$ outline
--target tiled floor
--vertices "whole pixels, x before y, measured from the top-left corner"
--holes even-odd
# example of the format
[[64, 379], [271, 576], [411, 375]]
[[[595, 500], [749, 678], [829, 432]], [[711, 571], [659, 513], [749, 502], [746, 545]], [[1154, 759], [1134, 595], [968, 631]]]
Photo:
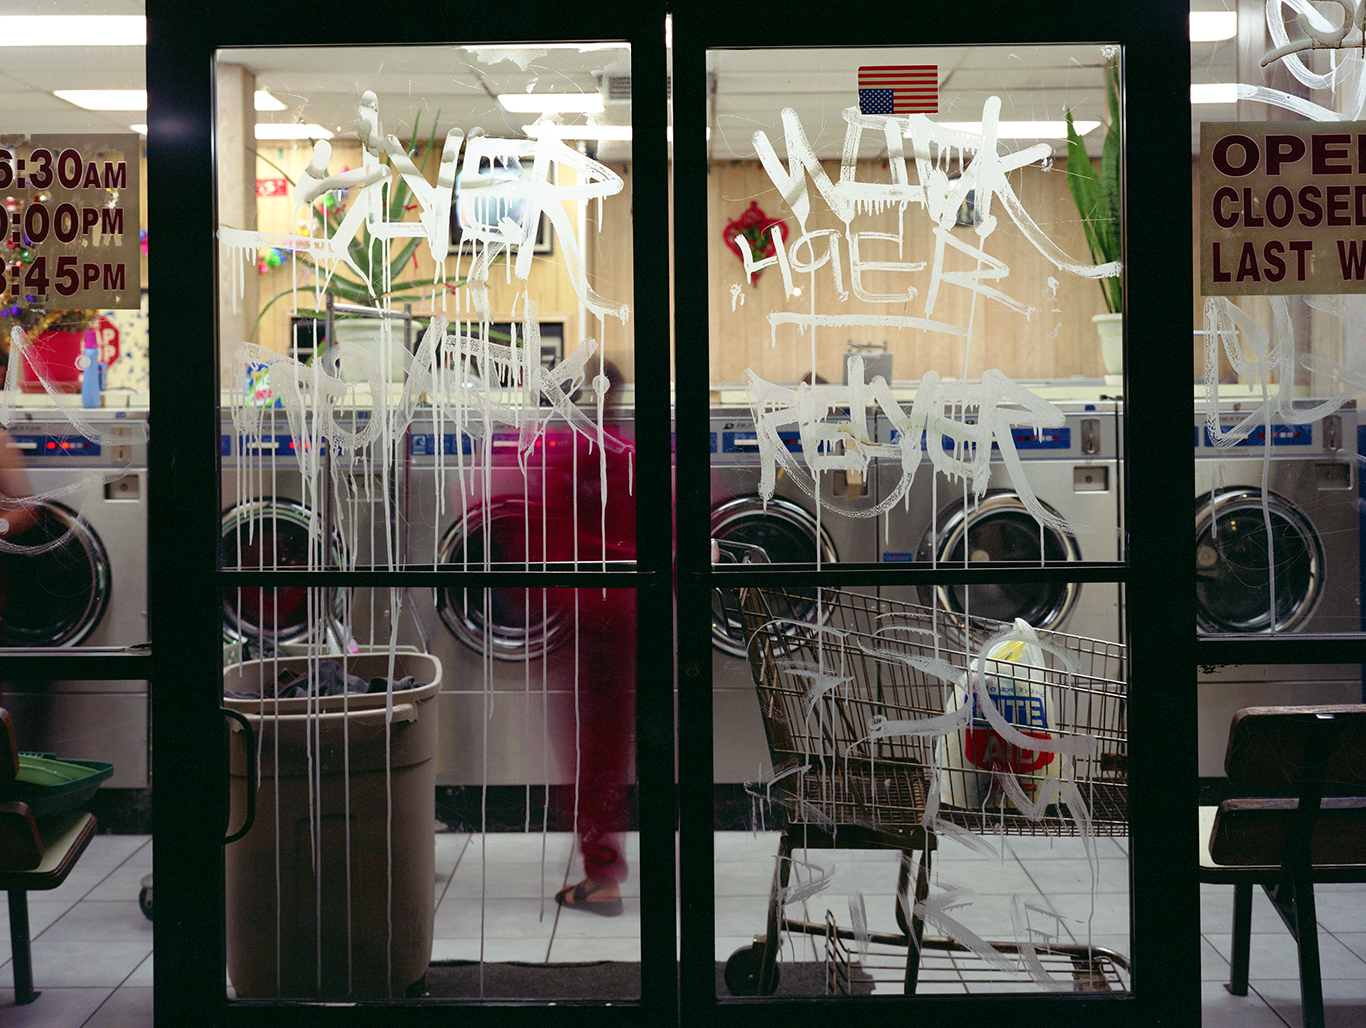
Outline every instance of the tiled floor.
[[[29, 897], [36, 985], [43, 993], [32, 1006], [14, 1007], [8, 935], [0, 940], [0, 1019], [7, 1028], [143, 1028], [152, 1023], [152, 933], [136, 902], [141, 878], [150, 871], [152, 846], [148, 837], [100, 836], [61, 889]], [[571, 837], [560, 833], [545, 836], [444, 834], [438, 836], [434, 960], [561, 962], [638, 959], [639, 917], [633, 878], [626, 883], [626, 912], [609, 920], [559, 911], [551, 897], [562, 882], [578, 876]], [[962, 903], [945, 908], [944, 916], [985, 937], [998, 938], [1014, 912], [1032, 931], [1128, 952], [1126, 865], [1123, 843], [1100, 839], [1094, 860], [1086, 861], [1074, 840], [1021, 840], [1007, 842], [1004, 852], [989, 856], [947, 843], [936, 860], [936, 894], [960, 887]], [[1261, 894], [1254, 909], [1251, 993], [1242, 999], [1226, 993], [1232, 889], [1206, 886], [1202, 894], [1203, 1028], [1296, 1028], [1301, 1023], [1295, 946]], [[1366, 887], [1325, 886], [1319, 906], [1324, 987], [1330, 1028], [1366, 1025]], [[769, 834], [727, 833], [717, 836], [717, 958], [722, 960], [761, 930], [776, 838]], [[862, 899], [870, 931], [893, 929], [896, 863], [885, 854], [811, 852], [809, 862], [834, 872], [830, 886], [805, 902], [806, 918], [822, 920], [827, 906], [844, 926], [850, 924], [850, 901]], [[795, 936], [784, 948], [784, 960], [819, 961], [824, 957], [821, 941]], [[865, 962], [878, 978], [876, 945]], [[940, 984], [932, 987], [962, 992], [962, 985]], [[635, 858], [635, 838], [628, 842], [628, 858]]]

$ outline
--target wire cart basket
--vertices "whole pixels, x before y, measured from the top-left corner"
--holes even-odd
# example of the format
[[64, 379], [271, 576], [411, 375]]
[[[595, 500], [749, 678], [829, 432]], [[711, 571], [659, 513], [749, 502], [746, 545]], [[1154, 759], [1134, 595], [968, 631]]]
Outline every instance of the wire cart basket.
[[[853, 959], [863, 973], [893, 965], [908, 994], [945, 969], [959, 982], [1021, 980], [1001, 971], [1014, 955], [1057, 990], [1113, 991], [1126, 989], [1128, 962], [1119, 954], [1089, 946], [990, 944], [1000, 959], [987, 961], [952, 940], [927, 938], [921, 910], [929, 894], [931, 857], [941, 835], [965, 833], [1025, 836], [1127, 835], [1127, 665], [1124, 645], [996, 622], [837, 589], [754, 588], [738, 593], [750, 660], [773, 766], [768, 794], [785, 813], [764, 935], [732, 955], [726, 966], [726, 984], [735, 995], [772, 994], [778, 983], [777, 955], [783, 932], [825, 936], [828, 992], [848, 992]], [[789, 919], [784, 913], [794, 850], [809, 848], [889, 849], [901, 851], [896, 914], [899, 936], [875, 933]]]

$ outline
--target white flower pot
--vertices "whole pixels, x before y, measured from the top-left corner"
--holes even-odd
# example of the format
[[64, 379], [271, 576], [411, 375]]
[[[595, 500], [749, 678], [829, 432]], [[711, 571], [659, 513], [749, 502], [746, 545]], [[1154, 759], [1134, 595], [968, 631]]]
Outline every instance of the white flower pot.
[[1119, 313], [1096, 314], [1092, 319], [1099, 335], [1104, 372], [1107, 377], [1117, 377], [1122, 375], [1123, 367], [1123, 315]]
[[[402, 320], [394, 319], [389, 321], [392, 337], [386, 354], [381, 342], [386, 320], [378, 318], [345, 318], [334, 321], [335, 338], [337, 343], [352, 343], [360, 346], [378, 364], [380, 373], [388, 383], [403, 382], [405, 375], [405, 356]], [[359, 363], [343, 358], [341, 364], [342, 377], [347, 381], [364, 381], [365, 377]]]

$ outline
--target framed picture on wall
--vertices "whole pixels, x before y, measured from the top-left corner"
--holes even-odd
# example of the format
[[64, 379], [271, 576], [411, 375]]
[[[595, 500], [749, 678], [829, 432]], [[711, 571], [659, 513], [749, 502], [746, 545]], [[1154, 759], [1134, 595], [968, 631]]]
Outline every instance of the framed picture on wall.
[[[513, 157], [502, 163], [494, 163], [485, 158], [481, 159], [477, 168], [466, 162], [457, 174], [451, 210], [450, 253], [471, 253], [475, 240], [471, 231], [480, 225], [494, 230], [506, 218], [520, 227], [525, 224], [529, 206], [526, 196], [509, 195], [511, 191], [495, 189], [499, 184], [518, 180], [530, 182], [534, 162]], [[553, 250], [550, 220], [542, 214], [535, 229], [533, 249], [535, 253], [550, 254]], [[554, 178], [553, 162], [550, 166], [550, 180]]]

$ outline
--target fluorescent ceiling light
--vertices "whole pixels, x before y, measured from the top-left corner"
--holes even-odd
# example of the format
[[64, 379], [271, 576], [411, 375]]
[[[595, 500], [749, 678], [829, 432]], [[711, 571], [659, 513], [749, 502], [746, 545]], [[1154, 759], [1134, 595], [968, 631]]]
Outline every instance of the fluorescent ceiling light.
[[6, 47], [35, 46], [145, 46], [146, 38], [145, 17], [134, 16], [0, 16], [0, 36]]
[[1193, 83], [1190, 88], [1190, 100], [1192, 104], [1233, 104], [1237, 102], [1237, 83]]
[[254, 110], [259, 111], [283, 111], [288, 109], [286, 105], [266, 90], [257, 90], [254, 94]]
[[560, 113], [599, 114], [605, 110], [601, 94], [595, 93], [519, 93], [500, 94], [496, 97], [500, 105], [509, 113], [526, 114]]
[[256, 123], [255, 128], [255, 138], [259, 140], [287, 140], [330, 139], [334, 136], [330, 131], [317, 124], [283, 123]]
[[549, 122], [538, 122], [533, 124], [522, 125], [522, 130], [530, 137], [548, 135], [567, 140], [619, 140], [628, 141], [632, 139], [632, 127], [628, 125], [562, 125]]
[[[1000, 139], [1039, 139], [1052, 138], [1063, 139], [1067, 137], [1066, 121], [1003, 121], [996, 124], [996, 136]], [[942, 127], [980, 135], [982, 131], [982, 124], [978, 122], [942, 122], [937, 124]], [[1099, 121], [1075, 120], [1074, 125], [1078, 135], [1084, 136], [1099, 126]]]
[[1194, 11], [1189, 13], [1189, 37], [1192, 42], [1215, 42], [1233, 38], [1236, 34], [1237, 19], [1236, 12], [1228, 11]]
[[148, 126], [145, 124], [134, 124], [130, 126], [131, 130], [145, 137], [148, 133]]
[[99, 89], [97, 90], [55, 90], [54, 95], [61, 99], [84, 109], [102, 111], [147, 110], [146, 90], [132, 89]]

